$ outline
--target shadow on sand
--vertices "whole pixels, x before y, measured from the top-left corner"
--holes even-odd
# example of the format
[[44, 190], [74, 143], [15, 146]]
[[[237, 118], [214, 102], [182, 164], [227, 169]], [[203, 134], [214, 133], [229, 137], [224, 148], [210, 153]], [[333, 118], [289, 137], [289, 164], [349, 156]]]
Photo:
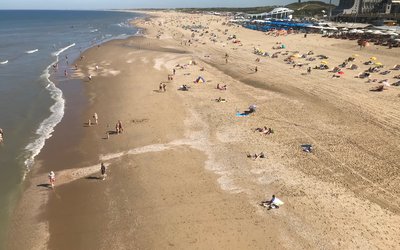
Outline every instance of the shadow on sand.
[[51, 184], [45, 183], [43, 184], [38, 184], [37, 187], [42, 187], [51, 189], [51, 187], [52, 189]]

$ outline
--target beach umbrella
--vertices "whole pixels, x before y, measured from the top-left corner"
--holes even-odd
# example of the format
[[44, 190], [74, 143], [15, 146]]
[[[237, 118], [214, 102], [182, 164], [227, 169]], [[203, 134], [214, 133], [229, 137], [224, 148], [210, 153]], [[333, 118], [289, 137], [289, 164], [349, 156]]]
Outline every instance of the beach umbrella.
[[339, 71], [338, 74], [340, 75], [344, 75], [344, 72], [343, 71]]
[[374, 61], [378, 59], [375, 57], [371, 57], [370, 60], [374, 60]]

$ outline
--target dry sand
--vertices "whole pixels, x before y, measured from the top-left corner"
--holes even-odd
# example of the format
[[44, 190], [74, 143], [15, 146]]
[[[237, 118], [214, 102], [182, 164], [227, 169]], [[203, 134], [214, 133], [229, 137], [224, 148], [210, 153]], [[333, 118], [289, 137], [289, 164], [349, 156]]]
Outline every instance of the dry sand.
[[[17, 211], [9, 239], [9, 249], [266, 249], [281, 248], [354, 249], [394, 249], [400, 247], [400, 202], [398, 164], [400, 158], [399, 101], [400, 87], [388, 87], [384, 92], [369, 92], [370, 88], [377, 84], [353, 77], [367, 67], [361, 64], [373, 55], [388, 68], [399, 63], [399, 50], [370, 46], [360, 52], [355, 42], [324, 38], [319, 35], [274, 37], [239, 27], [223, 25], [224, 19], [220, 17], [157, 12], [149, 19], [136, 21], [136, 25], [146, 29], [145, 36], [115, 41], [87, 51], [73, 77], [83, 79], [85, 99], [80, 101], [85, 110], [64, 121], [40, 157], [40, 164], [32, 174]], [[328, 56], [329, 65], [334, 67], [353, 54], [358, 54], [355, 63], [361, 67], [358, 71], [344, 70], [346, 74], [337, 80], [327, 71], [313, 70], [311, 75], [305, 75], [306, 67], [294, 68], [283, 61], [284, 55], [277, 58], [260, 57], [260, 62], [254, 61], [259, 56], [252, 54], [254, 46], [272, 53], [276, 41], [286, 44], [288, 55], [310, 51]], [[257, 204], [275, 193], [285, 203], [281, 208], [268, 211]], [[57, 165], [57, 185], [54, 191], [37, 184], [46, 183], [46, 173]], [[124, 124], [124, 133], [105, 139], [105, 131], [113, 129], [118, 119]], [[237, 117], [235, 112], [244, 110], [252, 103], [258, 104], [257, 112], [247, 117]], [[208, 27], [207, 32], [194, 33], [181, 27], [195, 23]], [[254, 127], [271, 126], [275, 132], [267, 136], [253, 132]], [[99, 180], [100, 161], [106, 162], [108, 170], [106, 181]], [[99, 124], [88, 127], [83, 126], [95, 111], [99, 116]], [[266, 159], [251, 160], [246, 157], [247, 152], [254, 154], [262, 151], [268, 155]], [[300, 144], [312, 143], [315, 150], [310, 154], [301, 151]], [[392, 77], [400, 72], [393, 71], [387, 76], [375, 74], [372, 78], [396, 80]], [[178, 64], [174, 81], [166, 81], [174, 66]], [[157, 92], [160, 81], [167, 83], [167, 92]], [[189, 91], [176, 91], [182, 83], [191, 86]], [[235, 33], [242, 45], [226, 39]], [[229, 86], [225, 92], [215, 89], [217, 83]], [[192, 83], [200, 75], [207, 79], [206, 83]], [[55, 157], [54, 151], [69, 143], [66, 149]], [[228, 99], [225, 103], [214, 102], [217, 97]], [[310, 62], [310, 67], [319, 64], [321, 60]], [[215, 43], [210, 40], [211, 34], [216, 34]], [[86, 78], [89, 74], [93, 76], [92, 82]], [[225, 53], [230, 54], [226, 64]], [[257, 66], [258, 72], [251, 71]]]

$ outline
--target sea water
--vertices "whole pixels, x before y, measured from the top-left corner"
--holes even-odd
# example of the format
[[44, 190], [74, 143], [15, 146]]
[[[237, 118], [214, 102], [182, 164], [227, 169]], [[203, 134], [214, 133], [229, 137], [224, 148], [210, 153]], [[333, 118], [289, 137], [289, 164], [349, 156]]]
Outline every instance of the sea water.
[[0, 10], [0, 127], [4, 132], [4, 141], [0, 146], [0, 250], [4, 241], [8, 220], [17, 196], [27, 172], [32, 168], [35, 159], [54, 130], [55, 126], [62, 120], [64, 114], [65, 100], [62, 91], [57, 86], [57, 78], [51, 74], [61, 74], [54, 71], [53, 65], [57, 63], [65, 65], [72, 64], [75, 58], [84, 50], [108, 40], [125, 37], [137, 34], [139, 30], [129, 24], [131, 20], [137, 18], [139, 14], [125, 12], [105, 11], [74, 11]]

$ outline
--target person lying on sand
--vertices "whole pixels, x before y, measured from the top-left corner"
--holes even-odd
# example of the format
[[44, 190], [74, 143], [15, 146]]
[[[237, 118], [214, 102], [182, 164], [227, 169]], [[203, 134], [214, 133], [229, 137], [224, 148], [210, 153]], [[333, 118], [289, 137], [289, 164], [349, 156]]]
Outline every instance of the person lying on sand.
[[219, 84], [217, 84], [216, 88], [219, 90], [227, 90], [227, 85], [222, 86]]
[[251, 158], [255, 160], [259, 158], [266, 158], [263, 152], [259, 153], [261, 154], [256, 154], [252, 155], [249, 153], [247, 153], [247, 158]]
[[182, 85], [177, 89], [183, 91], [188, 91], [190, 87], [184, 84], [185, 85]]
[[262, 128], [257, 128], [253, 131], [255, 132], [259, 132], [266, 135], [273, 133], [274, 133], [272, 129], [273, 128], [269, 128], [265, 126]]
[[370, 89], [370, 91], [376, 92], [380, 92], [384, 90], [385, 89], [383, 84], [382, 84], [380, 85], [379, 85]]
[[375, 63], [371, 61], [371, 60], [363, 63], [365, 64], [363, 65], [372, 65]]
[[274, 133], [272, 129], [270, 128], [266, 129], [263, 130], [265, 131], [261, 131], [262, 134], [269, 135], [269, 134]]
[[397, 82], [390, 84], [393, 86], [400, 86], [400, 81], [397, 81]]
[[370, 77], [370, 73], [368, 72], [365, 72], [361, 73], [357, 76], [355, 77], [363, 79], [364, 78], [369, 78]]
[[313, 146], [310, 144], [304, 144], [302, 145], [301, 146], [301, 147], [303, 151], [308, 153], [312, 153], [313, 149]]
[[217, 102], [226, 102], [226, 99], [224, 99], [220, 97], [214, 100]]

